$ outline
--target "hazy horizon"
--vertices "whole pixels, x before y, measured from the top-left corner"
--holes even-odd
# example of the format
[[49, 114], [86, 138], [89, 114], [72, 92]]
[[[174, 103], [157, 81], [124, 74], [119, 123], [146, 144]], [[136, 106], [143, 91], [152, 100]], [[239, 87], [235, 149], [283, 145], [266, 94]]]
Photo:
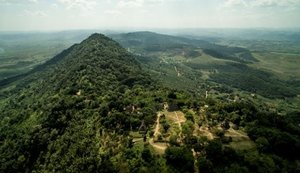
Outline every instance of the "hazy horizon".
[[144, 30], [167, 29], [207, 29], [211, 28], [220, 29], [286, 29], [296, 29], [300, 28], [300, 24], [298, 20], [300, 17], [300, 1], [296, 0], [213, 0], [209, 1], [199, 0], [187, 0], [183, 1], [177, 0], [21, 0], [0, 0], [0, 9], [2, 13], [0, 17], [0, 31], [54, 31], [77, 30]]

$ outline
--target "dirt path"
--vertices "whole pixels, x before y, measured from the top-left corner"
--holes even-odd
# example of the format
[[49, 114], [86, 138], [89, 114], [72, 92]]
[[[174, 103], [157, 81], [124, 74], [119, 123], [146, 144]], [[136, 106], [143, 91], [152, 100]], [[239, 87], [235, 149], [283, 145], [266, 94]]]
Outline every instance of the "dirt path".
[[163, 56], [161, 59], [163, 63], [168, 64], [169, 64]]
[[198, 162], [197, 159], [197, 154], [194, 149], [193, 147], [192, 151], [194, 159], [194, 167], [195, 173], [199, 173], [198, 165], [197, 162]]
[[160, 132], [159, 133], [160, 119], [161, 114], [160, 111], [157, 115], [156, 126], [154, 131], [154, 135], [152, 135], [156, 137]]
[[177, 77], [180, 77], [181, 75], [176, 66], [174, 66], [175, 70], [177, 74]]
[[167, 145], [166, 143], [162, 143], [154, 142], [154, 139], [152, 138], [150, 138], [149, 143], [151, 145], [155, 148], [160, 150], [164, 152], [168, 146]]
[[162, 113], [158, 112], [157, 117], [156, 124], [154, 132], [153, 137], [149, 139], [149, 144], [153, 146], [155, 148], [159, 150], [164, 153], [165, 149], [166, 151], [167, 145], [166, 143], [158, 143], [154, 142], [154, 138], [158, 136], [160, 134], [159, 129], [160, 131], [160, 118], [161, 114]]
[[181, 136], [182, 134], [182, 128], [181, 124], [182, 120], [180, 122], [180, 120], [176, 111], [175, 110], [175, 114], [177, 118], [177, 121], [179, 128], [180, 131], [178, 135], [179, 137], [183, 137]]
[[144, 138], [136, 138], [132, 140], [133, 143], [141, 141], [143, 141]]
[[199, 131], [204, 134], [201, 135], [208, 136], [206, 137], [210, 140], [214, 139], [214, 138], [213, 134], [209, 131], [207, 127], [201, 127], [200, 126]]
[[211, 140], [215, 139], [214, 138], [214, 137], [211, 132], [206, 133], [208, 134], [208, 138]]
[[227, 130], [230, 134], [231, 133], [230, 137], [231, 136], [233, 136], [245, 138], [250, 138], [248, 136], [237, 131], [231, 128]]
[[[199, 129], [200, 132], [204, 134], [201, 135], [208, 136], [206, 137], [210, 140], [214, 139], [214, 138], [213, 134], [209, 131], [208, 127], [203, 127], [202, 125]], [[207, 106], [205, 105], [204, 107], [200, 109], [200, 117], [201, 115], [204, 120], [207, 126], [208, 124], [208, 120], [205, 114]]]
[[200, 114], [204, 119], [206, 123], [207, 124], [208, 124], [208, 120], [206, 116], [205, 110], [205, 106], [204, 108], [200, 108]]

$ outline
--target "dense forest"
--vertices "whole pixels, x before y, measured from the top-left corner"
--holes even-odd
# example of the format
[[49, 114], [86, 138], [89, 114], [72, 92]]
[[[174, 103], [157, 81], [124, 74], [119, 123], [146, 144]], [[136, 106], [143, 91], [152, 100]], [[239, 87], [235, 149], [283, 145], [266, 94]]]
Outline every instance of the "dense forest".
[[[300, 172], [299, 154], [300, 150], [300, 111], [292, 111], [282, 115], [275, 109], [266, 104], [256, 102], [251, 97], [234, 101], [224, 100], [209, 96], [205, 97], [192, 92], [165, 87], [143, 69], [136, 56], [126, 51], [120, 44], [101, 34], [94, 34], [79, 44], [74, 45], [44, 64], [37, 67], [23, 76], [3, 84], [3, 86], [11, 84], [9, 89], [1, 90], [2, 100], [0, 106], [0, 172], [148, 172], [225, 172], [231, 173], [244, 172]], [[180, 132], [175, 135], [165, 136], [175, 125], [170, 122], [168, 113], [177, 113], [182, 112], [185, 120], [179, 126]], [[243, 139], [248, 141], [251, 147], [245, 148], [233, 147], [234, 137], [226, 135], [233, 129], [243, 131]], [[157, 141], [168, 143], [164, 152], [160, 153], [155, 150], [152, 140], [156, 133], [153, 127], [160, 122], [162, 129]], [[258, 75], [267, 80], [269, 77], [267, 73], [256, 74], [244, 65], [237, 67], [233, 64], [233, 72], [227, 72], [236, 75], [235, 68], [248, 70], [250, 75]], [[195, 133], [196, 128], [206, 127], [212, 131], [212, 139]], [[132, 131], [140, 134], [142, 138], [140, 146], [133, 139]], [[222, 74], [218, 74], [215, 80], [224, 80]], [[244, 83], [241, 87], [251, 87]], [[230, 75], [226, 81], [233, 80]], [[294, 94], [287, 91], [287, 96]], [[272, 90], [266, 94], [273, 95]], [[252, 59], [245, 54], [246, 59]], [[143, 132], [140, 127], [145, 127]]]

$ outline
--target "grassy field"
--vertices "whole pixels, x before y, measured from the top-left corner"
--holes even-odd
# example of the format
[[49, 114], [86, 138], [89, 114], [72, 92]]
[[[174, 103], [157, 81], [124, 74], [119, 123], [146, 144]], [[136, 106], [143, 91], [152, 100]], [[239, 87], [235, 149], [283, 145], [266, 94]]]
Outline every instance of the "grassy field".
[[53, 57], [64, 49], [70, 46], [70, 43], [40, 43], [42, 44], [36, 43], [26, 43], [26, 45], [19, 45], [16, 43], [11, 43], [8, 45], [2, 42], [2, 46], [0, 46], [4, 50], [0, 55], [0, 80], [20, 74], [24, 73], [32, 69], [37, 65], [41, 64]]
[[255, 52], [268, 52], [287, 53], [300, 54], [300, 45], [299, 41], [279, 40], [263, 40], [259, 39], [255, 40], [243, 40], [239, 39], [234, 40], [230, 39], [221, 39], [216, 42], [218, 44], [229, 46], [234, 46], [243, 47]]
[[67, 32], [63, 32], [43, 33], [11, 33], [9, 34], [0, 32], [0, 80], [27, 72], [36, 66], [48, 60], [59, 53], [63, 50], [69, 47], [75, 43], [79, 43], [86, 37], [89, 35], [89, 31], [71, 31]]
[[285, 53], [281, 53], [271, 52], [263, 53], [258, 52], [253, 54], [259, 61], [260, 62], [251, 65], [252, 67], [265, 69], [275, 74], [279, 77], [283, 79], [300, 79], [300, 54]]

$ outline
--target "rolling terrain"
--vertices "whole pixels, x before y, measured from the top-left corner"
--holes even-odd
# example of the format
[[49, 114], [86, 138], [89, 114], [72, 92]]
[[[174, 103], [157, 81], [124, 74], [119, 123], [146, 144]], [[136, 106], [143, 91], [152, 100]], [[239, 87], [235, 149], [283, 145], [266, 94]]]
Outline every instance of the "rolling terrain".
[[38, 65], [42, 64], [63, 50], [69, 47], [73, 44], [81, 41], [88, 36], [90, 32], [84, 31], [69, 31], [67, 32], [50, 33], [46, 33], [40, 32], [41, 33], [27, 32], [21, 33], [7, 32], [9, 33], [1, 32], [0, 35], [0, 80], [1, 80], [28, 72]]
[[[252, 52], [245, 48], [228, 46], [215, 44], [209, 42], [165, 35], [148, 32], [139, 32], [111, 36], [130, 51], [140, 56], [139, 59], [143, 65], [147, 66], [154, 75], [169, 87], [174, 87], [187, 89], [197, 91], [198, 88], [207, 89], [200, 84], [205, 83], [206, 86], [220, 84], [224, 87], [235, 88], [252, 93], [258, 94], [270, 98], [296, 97], [299, 92], [299, 71], [297, 67], [300, 63], [296, 55], [275, 55], [272, 53], [267, 53], [263, 54], [258, 52]], [[175, 82], [177, 80], [180, 82]]]
[[[158, 34], [150, 32], [138, 32], [123, 34], [114, 34], [107, 37], [101, 34], [93, 34], [79, 44], [75, 44], [53, 57], [33, 66], [32, 69], [1, 81], [0, 100], [0, 172], [167, 172], [177, 173], [187, 172], [299, 172], [300, 133], [299, 124], [299, 76], [292, 73], [293, 69], [287, 69], [292, 63], [281, 64], [276, 68], [272, 68], [267, 57], [260, 52], [253, 52], [247, 48], [239, 46], [230, 46], [187, 38]], [[292, 60], [288, 57], [284, 57], [299, 64], [296, 55]], [[276, 62], [283, 62], [278, 55]], [[281, 75], [277, 72], [284, 69]]]

